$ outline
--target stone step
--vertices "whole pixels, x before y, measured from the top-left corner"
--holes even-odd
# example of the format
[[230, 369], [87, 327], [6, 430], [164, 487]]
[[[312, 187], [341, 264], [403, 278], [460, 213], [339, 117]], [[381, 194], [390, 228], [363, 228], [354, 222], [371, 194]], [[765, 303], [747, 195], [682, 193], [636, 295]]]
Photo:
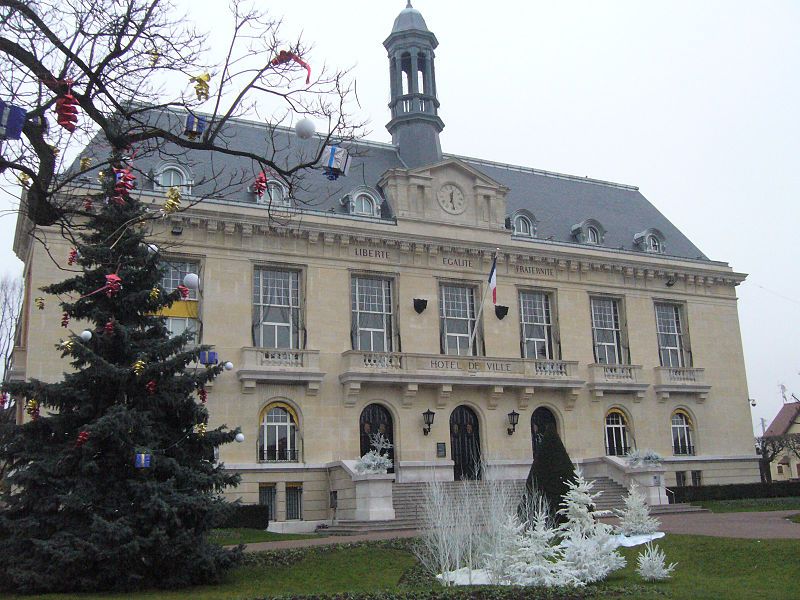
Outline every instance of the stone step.
[[710, 512], [708, 509], [698, 506], [686, 503], [675, 504], [655, 505], [650, 507], [650, 511], [651, 515], [662, 515], [680, 513], [687, 513]]

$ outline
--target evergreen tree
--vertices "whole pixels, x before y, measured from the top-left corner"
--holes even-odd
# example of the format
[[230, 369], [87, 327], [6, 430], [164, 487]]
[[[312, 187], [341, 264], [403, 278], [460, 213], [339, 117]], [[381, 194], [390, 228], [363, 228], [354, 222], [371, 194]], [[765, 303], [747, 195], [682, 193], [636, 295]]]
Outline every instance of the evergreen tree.
[[[207, 532], [223, 520], [226, 506], [218, 492], [239, 480], [213, 461], [215, 447], [233, 441], [238, 432], [223, 427], [206, 431], [205, 384], [221, 373], [222, 365], [196, 369], [187, 368], [204, 348], [185, 349], [190, 332], [171, 338], [158, 312], [182, 297], [185, 288], [168, 293], [160, 287], [159, 251], [146, 243], [142, 225], [153, 216], [128, 192], [130, 176], [121, 153], [115, 152], [105, 176], [105, 192], [88, 198], [86, 226], [70, 259], [81, 272], [44, 290], [61, 298], [65, 325], [80, 319], [90, 334], [68, 334], [56, 351], [69, 358], [74, 369], [58, 383], [7, 383], [3, 389], [24, 403], [31, 419], [22, 425], [4, 424], [0, 441], [0, 462], [7, 462], [9, 487], [0, 498], [0, 588], [24, 592], [104, 590], [124, 590], [154, 586], [168, 588], [215, 581], [240, 555], [208, 542]], [[136, 453], [151, 455], [150, 468], [135, 468]]]
[[520, 512], [526, 512], [526, 506], [534, 502], [537, 493], [545, 498], [556, 519], [558, 519], [556, 511], [568, 489], [568, 484], [575, 476], [574, 466], [557, 432], [554, 427], [548, 426], [542, 434], [535, 449], [533, 461], [526, 483], [525, 496], [520, 507]]

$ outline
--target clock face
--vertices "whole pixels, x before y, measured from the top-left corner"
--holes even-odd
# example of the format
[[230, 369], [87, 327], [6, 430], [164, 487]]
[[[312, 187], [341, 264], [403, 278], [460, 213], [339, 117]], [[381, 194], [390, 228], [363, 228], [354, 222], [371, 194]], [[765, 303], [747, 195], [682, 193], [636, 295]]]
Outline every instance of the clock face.
[[460, 214], [465, 210], [466, 206], [464, 196], [461, 190], [453, 184], [445, 184], [440, 189], [437, 195], [437, 198], [440, 205], [446, 212], [453, 214]]

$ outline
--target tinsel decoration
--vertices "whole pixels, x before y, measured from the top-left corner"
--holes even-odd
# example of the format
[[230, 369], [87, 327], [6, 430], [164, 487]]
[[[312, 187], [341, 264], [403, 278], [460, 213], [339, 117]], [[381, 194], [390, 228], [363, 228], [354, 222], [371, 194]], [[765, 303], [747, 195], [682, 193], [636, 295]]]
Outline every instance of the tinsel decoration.
[[113, 319], [110, 319], [104, 326], [104, 333], [108, 335], [110, 335], [114, 333], [114, 323]]
[[182, 300], [184, 300], [188, 299], [190, 292], [189, 288], [181, 284], [176, 287], [176, 289], [179, 293]]
[[266, 190], [268, 181], [265, 173], [262, 171], [255, 179], [252, 187], [253, 191], [259, 198], [263, 197]]
[[201, 402], [204, 404], [207, 402], [207, 391], [205, 388], [201, 387], [198, 391], [198, 395]]
[[53, 145], [49, 145], [50, 148], [54, 156], [58, 156], [60, 152], [60, 150], [57, 146]]
[[79, 433], [76, 440], [75, 447], [79, 448], [87, 442], [89, 438], [89, 432], [84, 430]]
[[130, 168], [119, 169], [115, 168], [113, 169], [116, 181], [112, 200], [119, 205], [124, 205], [127, 198], [134, 187], [135, 176], [131, 172]]
[[8, 395], [6, 392], [2, 392], [1, 394], [0, 392], [0, 410], [5, 409], [8, 401]]
[[37, 297], [33, 299], [36, 306], [38, 310], [44, 310], [45, 308], [45, 301], [43, 297]]
[[166, 199], [163, 206], [163, 212], [166, 214], [170, 214], [175, 212], [181, 208], [181, 194], [178, 187], [172, 186], [166, 191]]
[[196, 86], [194, 86], [197, 98], [200, 101], [209, 99], [210, 89], [208, 84], [211, 78], [210, 74], [206, 72], [200, 75], [190, 78], [190, 82], [194, 82]]
[[30, 183], [30, 178], [26, 173], [22, 172], [21, 172], [16, 175], [17, 179], [22, 186], [26, 188], [29, 187]]
[[75, 131], [78, 118], [78, 102], [71, 92], [71, 84], [67, 82], [67, 91], [57, 98], [55, 110], [58, 124], [71, 133]]
[[87, 197], [84, 201], [84, 210], [87, 211], [91, 211], [93, 208], [93, 203], [91, 199], [92, 198]]
[[293, 61], [306, 69], [307, 73], [306, 85], [310, 84], [311, 72], [310, 65], [300, 58], [300, 57], [293, 53], [282, 49], [275, 58], [270, 63], [271, 66], [277, 66]]
[[154, 395], [158, 386], [154, 380], [149, 380], [145, 386], [145, 389], [149, 395]]
[[67, 312], [64, 312], [62, 315], [61, 322], [61, 326], [65, 328], [69, 326], [70, 318]]
[[40, 413], [39, 404], [36, 399], [32, 398], [26, 401], [25, 408], [26, 412], [34, 421], [38, 418]]
[[204, 423], [199, 423], [198, 425], [197, 423], [195, 430], [196, 434], [200, 437], [204, 437], [206, 435], [207, 431], [207, 425]]
[[80, 168], [83, 172], [87, 170], [91, 167], [92, 159], [88, 157], [82, 157], [80, 160]]
[[72, 266], [77, 261], [78, 253], [77, 249], [73, 248], [72, 248], [69, 253], [68, 260], [67, 262], [69, 266]]
[[160, 289], [156, 286], [155, 286], [150, 290], [149, 295], [149, 299], [152, 301], [156, 301], [159, 299], [160, 295]]
[[59, 344], [59, 348], [64, 351], [67, 352], [71, 352], [74, 346], [74, 344], [73, 340], [62, 340]]
[[106, 280], [105, 291], [107, 297], [111, 298], [118, 293], [121, 289], [121, 278], [115, 274], [105, 275]]
[[158, 51], [152, 50], [154, 51], [149, 52], [149, 63], [151, 68], [155, 67], [158, 62], [160, 58], [160, 54]]
[[138, 359], [133, 363], [132, 369], [136, 376], [141, 376], [146, 368], [146, 364], [143, 359]]

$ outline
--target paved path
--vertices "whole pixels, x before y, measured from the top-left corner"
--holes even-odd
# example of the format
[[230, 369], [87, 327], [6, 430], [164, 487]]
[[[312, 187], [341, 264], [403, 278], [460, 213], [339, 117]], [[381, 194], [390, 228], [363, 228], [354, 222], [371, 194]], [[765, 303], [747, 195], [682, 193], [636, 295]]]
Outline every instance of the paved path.
[[[800, 539], [800, 524], [789, 521], [787, 517], [798, 513], [797, 509], [782, 511], [723, 513], [700, 512], [657, 515], [662, 524], [661, 530], [669, 533], [703, 535], [718, 537], [758, 539]], [[330, 545], [363, 541], [414, 537], [417, 532], [409, 530], [390, 532], [375, 532], [363, 535], [347, 536], [333, 536], [306, 539], [253, 543], [246, 546], [248, 552]]]

